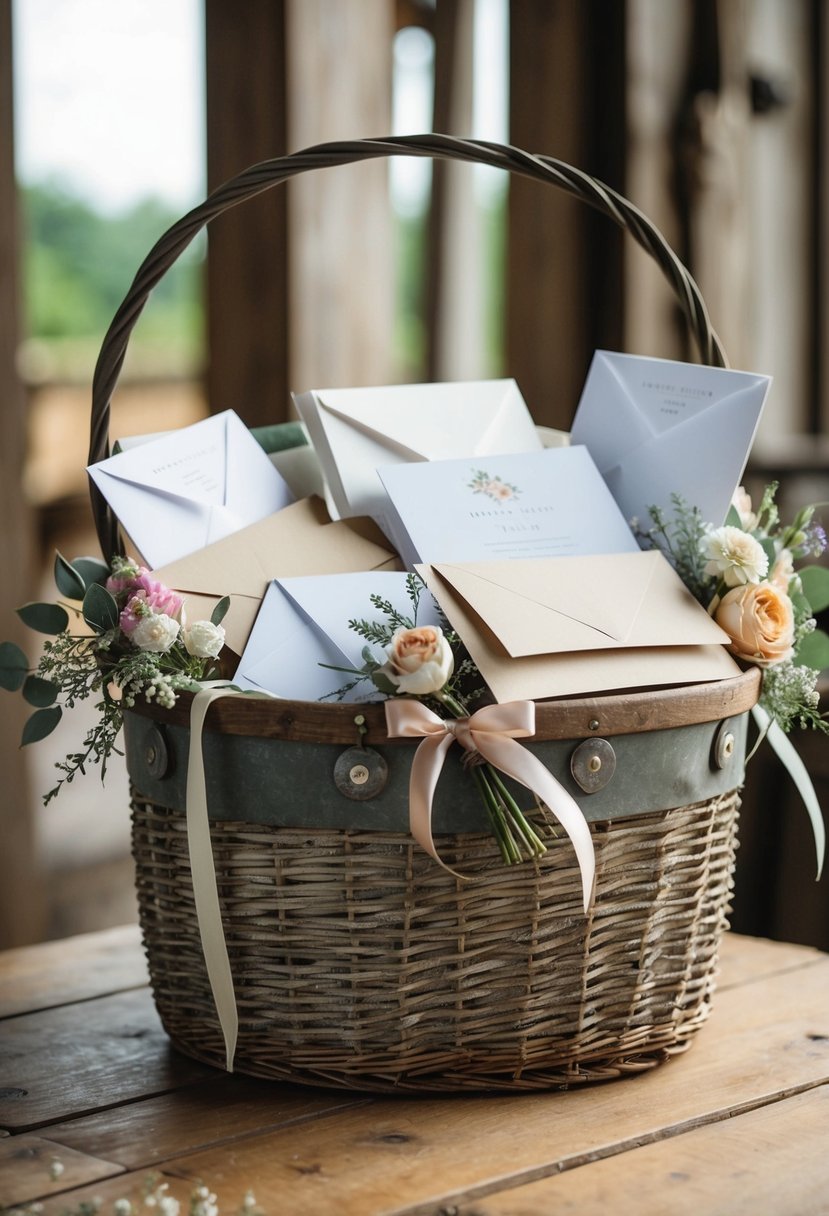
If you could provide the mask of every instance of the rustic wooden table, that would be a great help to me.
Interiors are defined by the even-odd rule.
[[[570,1092],[398,1099],[283,1085],[219,1073],[171,1051],[153,1007],[137,929],[128,927],[4,953],[0,967],[0,1207],[42,1201],[45,1216],[99,1197],[107,1214],[115,1198],[135,1198],[151,1172],[167,1182],[186,1214],[188,1194],[199,1179],[215,1191],[221,1213],[236,1213],[248,1187],[268,1216],[370,1216],[381,1213],[427,1216],[546,1216],[553,1212],[620,1216],[658,1214],[797,1216],[829,1212],[829,956],[806,948],[728,935],[713,1015],[686,1054],[642,1076]]]

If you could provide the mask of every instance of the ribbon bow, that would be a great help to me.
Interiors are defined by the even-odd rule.
[[[446,755],[454,740],[469,752],[477,752],[484,759],[534,793],[556,817],[572,842],[581,873],[584,910],[588,909],[592,896],[595,872],[595,858],[590,830],[579,806],[535,755],[514,740],[535,734],[535,702],[520,701],[483,707],[467,718],[443,720],[417,700],[390,699],[384,703],[388,737],[422,737],[412,761],[410,779],[410,828],[413,836],[429,854],[440,863],[431,832],[432,801]]]

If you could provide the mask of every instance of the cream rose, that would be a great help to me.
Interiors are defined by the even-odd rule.
[[[715,620],[733,641],[730,648],[735,655],[762,667],[781,662],[793,657],[794,619],[791,600],[780,588],[770,583],[760,583],[732,589],[722,599],[716,611]]]
[[[224,644],[225,636],[225,629],[220,625],[216,625],[209,621],[202,620],[195,622],[183,630],[183,640],[185,648],[191,656],[202,658],[214,658],[218,656]]]
[[[179,633],[180,627],[178,622],[166,614],[151,613],[140,617],[129,636],[131,641],[138,649],[158,653],[162,653],[168,651],[176,641]]]
[[[400,628],[395,632],[387,649],[388,661],[380,670],[395,686],[398,692],[418,696],[438,692],[444,687],[454,671],[454,656],[441,628],[434,625],[414,628]]]

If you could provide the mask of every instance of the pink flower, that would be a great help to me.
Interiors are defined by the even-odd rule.
[[[184,602],[182,597],[159,582],[151,578],[150,572],[142,568],[141,572],[133,581],[133,587],[126,604],[120,615],[119,622],[121,630],[128,636],[132,635],[140,621],[152,616],[165,616],[181,623]]]
[[[136,579],[134,585],[135,590],[138,595],[143,595],[147,605],[153,612],[169,616],[179,621],[184,602],[183,597],[152,578],[148,570],[141,568],[139,575]]]

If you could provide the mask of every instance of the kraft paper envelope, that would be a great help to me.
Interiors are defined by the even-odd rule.
[[[406,573],[373,571],[278,579],[270,585],[233,681],[242,688],[263,691],[289,699],[318,700],[335,692],[351,681],[346,672],[328,670],[328,666],[362,669],[366,640],[348,626],[349,619],[366,619],[387,624],[387,617],[370,603],[372,594],[383,595],[404,617],[412,613],[412,604],[406,589]],[[342,698],[349,701],[378,700],[383,696],[370,681],[364,680]],[[429,596],[423,596],[418,611],[419,624],[437,623],[437,615]],[[379,663],[386,659],[381,645],[369,646]]]
[[[682,604],[682,622],[694,621],[693,628],[681,628],[670,643],[663,640],[673,632],[670,626],[655,625],[654,642],[643,642],[646,618],[652,618],[655,604],[662,604],[668,613],[685,598],[670,591],[668,599],[663,599],[661,578],[655,580],[656,594],[639,601],[638,611],[616,618],[605,610],[609,601],[612,609],[618,591],[608,576],[593,584],[593,597],[604,601],[587,624],[543,604],[518,594],[510,602],[498,592],[490,596],[491,584],[479,579],[458,579],[458,566],[437,565],[417,567],[451,624],[460,636],[497,701],[596,693],[618,689],[677,684],[733,678],[740,670],[720,643],[729,640],[679,582],[679,592],[684,592],[692,602]],[[533,653],[538,642],[519,636],[540,622],[548,642],[553,619],[557,624],[553,641],[556,653]],[[591,558],[538,559],[534,564],[561,565],[593,561]],[[487,618],[503,628],[515,650],[521,651],[521,657],[513,657]],[[510,582],[523,561],[479,564],[508,566]],[[620,554],[598,557],[599,569],[612,558],[629,559],[638,555]],[[627,635],[616,641],[607,630],[623,634],[627,624]],[[665,560],[655,551],[638,556]],[[459,581],[471,598],[455,587]],[[592,649],[579,648],[586,639]]]
[[[326,483],[326,501],[334,519],[367,514],[383,525],[385,493],[375,471],[378,467],[401,463],[542,450],[542,443],[514,379],[345,389],[317,389],[293,397],[318,456]]]
[[[382,536],[369,520],[331,523],[321,499],[304,499],[204,549],[153,572],[160,581],[185,595],[188,620],[208,619],[217,601],[227,594],[232,601],[224,622],[227,646],[238,655],[242,653],[270,581],[277,576],[397,569],[397,557],[384,545]]]
[[[723,523],[733,495],[741,480],[771,382],[768,376],[720,368],[599,351],[594,355],[572,427],[572,443],[586,445],[627,520],[637,518],[643,528],[650,526],[648,507],[658,506],[670,517],[673,513],[671,497],[675,493],[700,509],[703,519],[716,527]]]
[[[253,436],[234,412],[229,410],[192,425],[165,434],[88,467],[88,472],[149,566],[161,566],[193,552],[283,508],[294,500],[290,489]]]

